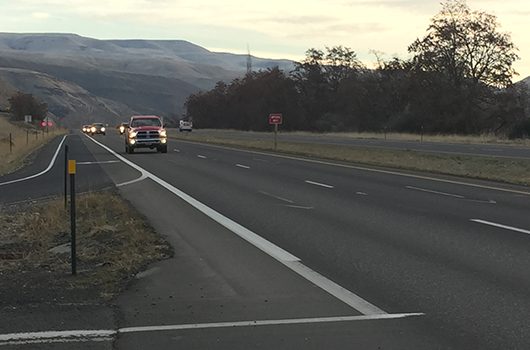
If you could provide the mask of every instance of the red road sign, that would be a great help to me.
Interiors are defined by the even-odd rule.
[[[269,124],[274,125],[282,124],[282,114],[276,113],[274,114],[270,114],[269,117]]]

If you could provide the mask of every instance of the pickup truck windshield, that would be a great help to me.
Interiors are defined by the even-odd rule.
[[[161,122],[159,119],[151,118],[145,119],[133,119],[131,122],[131,127],[133,127],[152,126],[161,127]]]

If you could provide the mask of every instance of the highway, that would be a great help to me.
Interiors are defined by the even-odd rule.
[[[385,139],[363,139],[336,135],[285,133],[280,132],[278,135],[278,142],[284,142],[307,143],[329,145],[336,145],[354,147],[364,147],[394,150],[410,150],[422,152],[455,155],[463,155],[496,157],[520,159],[530,159],[530,148],[522,145],[485,144],[437,142],[420,142],[420,135],[416,141]],[[272,140],[272,133],[254,132],[244,132],[225,130],[194,129],[194,133],[213,136],[247,140]]]
[[[176,249],[175,258],[156,264],[115,301],[120,315],[117,328],[121,330],[113,346],[119,349],[171,348],[268,349],[319,349],[323,348],[396,349],[526,349],[530,343],[530,324],[527,319],[530,308],[530,243],[529,192],[527,188],[453,178],[435,178],[419,174],[380,170],[171,140],[168,155],[147,151],[126,155],[119,135],[110,134],[91,139],[84,135],[69,136],[79,149],[88,149],[97,172],[118,186],[123,196],[133,204]],[[256,326],[259,320],[269,323]]]

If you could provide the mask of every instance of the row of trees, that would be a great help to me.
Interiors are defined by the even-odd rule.
[[[390,130],[415,132],[423,128],[425,132],[458,133],[498,132],[518,137],[530,132],[529,97],[524,85],[513,85],[511,81],[514,75],[513,64],[518,58],[515,47],[508,34],[497,32],[498,24],[495,16],[479,11],[472,11],[463,0],[449,0],[444,3],[441,12],[433,18],[425,36],[411,44],[408,49],[412,57],[408,60],[397,59],[383,60],[378,53],[374,53],[378,63],[376,69],[367,69],[351,49],[339,46],[323,50],[309,49],[305,59],[297,64],[292,72],[286,73],[276,69],[251,73],[228,84],[219,82],[213,90],[192,95],[186,101],[187,115],[198,127],[256,130],[268,130],[265,117],[272,112],[282,112],[285,116],[284,129],[322,131],[373,131]]]

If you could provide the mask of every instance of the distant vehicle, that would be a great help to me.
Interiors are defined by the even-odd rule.
[[[157,116],[132,116],[129,123],[125,138],[125,149],[126,153],[133,153],[136,148],[144,148],[157,149],[158,152],[167,153],[167,131],[163,128],[163,124],[161,118]]]
[[[106,129],[103,123],[94,123],[90,126],[89,133],[92,135],[98,134],[102,134],[105,135],[106,133]]]
[[[180,120],[179,125],[179,130],[180,132],[185,131],[191,132],[192,130],[192,126],[193,126],[191,121]]]
[[[91,125],[83,125],[82,130],[85,133],[89,133],[90,131]]]
[[[123,135],[128,127],[129,125],[128,123],[124,122],[123,123],[122,122],[118,128],[120,133],[120,135]]]

